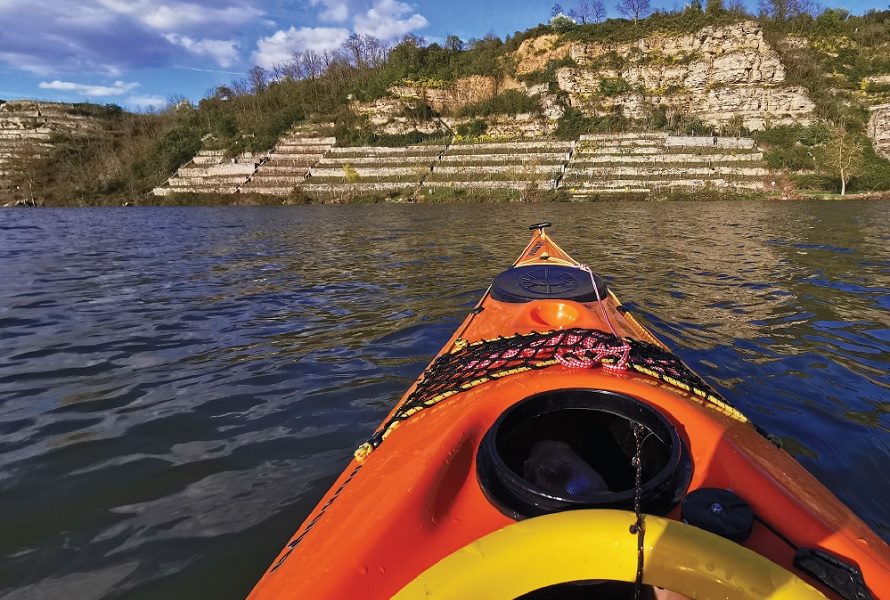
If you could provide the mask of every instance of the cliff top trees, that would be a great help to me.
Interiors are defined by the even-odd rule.
[[[569,16],[582,24],[591,23],[599,23],[606,18],[606,8],[603,0],[579,0],[575,8],[569,10]]]
[[[650,0],[620,0],[616,8],[623,15],[629,19],[632,19],[636,25],[638,19],[647,17],[651,11],[651,5]]]

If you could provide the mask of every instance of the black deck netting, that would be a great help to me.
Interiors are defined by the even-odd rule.
[[[734,409],[714,390],[672,353],[654,344],[631,339],[623,339],[613,334],[595,330],[575,328],[561,331],[523,334],[470,343],[458,339],[454,350],[436,358],[423,374],[417,385],[394,416],[387,420],[373,436],[355,452],[359,461],[380,445],[384,438],[400,423],[418,412],[451,396],[495,379],[530,370],[547,368],[559,364],[574,368],[590,368],[599,367],[611,370],[629,370],[655,378],[694,394],[724,412],[742,420],[747,420]]]

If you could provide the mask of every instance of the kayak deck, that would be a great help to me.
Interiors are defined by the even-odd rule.
[[[830,492],[723,399],[626,312],[604,282],[554,244],[540,223],[518,261],[500,275],[434,360],[347,467],[256,586],[250,598],[459,597],[511,598],[568,581],[609,580],[666,587],[691,597],[877,597],[890,588],[890,548]],[[579,458],[579,473],[563,493],[534,473],[534,454]],[[549,543],[560,558],[565,570],[540,557],[541,549]],[[579,541],[608,549],[596,554],[566,551]],[[629,533],[631,526],[643,524],[642,532]]]

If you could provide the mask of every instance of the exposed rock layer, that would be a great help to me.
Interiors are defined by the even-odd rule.
[[[877,106],[872,108],[871,116],[867,128],[867,133],[872,140],[876,151],[885,158],[890,160],[890,104]]]
[[[547,84],[526,85],[510,77],[499,82],[489,77],[475,76],[461,79],[446,88],[424,88],[405,85],[391,88],[394,97],[353,107],[386,134],[404,133],[411,130],[427,131],[439,127],[440,123],[416,124],[403,115],[409,102],[422,101],[438,112],[451,113],[464,106],[480,102],[509,89],[519,89],[541,98],[542,113],[492,121],[488,132],[496,136],[535,137],[551,133],[564,110],[556,100],[558,94],[566,94],[570,105],[589,115],[611,113],[617,109],[628,118],[645,119],[657,105],[664,105],[669,113],[696,115],[708,126],[719,127],[732,121],[753,131],[784,124],[810,124],[815,107],[804,88],[785,83],[785,69],[778,55],[764,39],[762,29],[752,21],[723,27],[707,27],[690,35],[653,35],[631,43],[611,44],[592,42],[560,43],[557,35],[545,35],[525,40],[514,54],[517,75],[521,77],[544,69],[552,61],[573,61],[576,66],[563,66],[556,71],[556,90],[548,88]],[[618,83],[619,88],[610,92],[603,89],[608,82]],[[454,129],[462,120],[448,118],[445,123]]]
[[[72,138],[103,135],[107,132],[105,119],[77,113],[76,105],[27,101],[0,102],[0,197],[4,202],[31,201],[36,191],[30,188],[35,176],[34,169],[39,159],[48,155],[52,150],[54,140],[61,138]]]

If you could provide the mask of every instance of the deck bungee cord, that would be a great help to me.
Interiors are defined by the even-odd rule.
[[[357,449],[354,457],[362,462],[403,422],[421,411],[455,395],[491,381],[524,372],[562,365],[574,369],[590,369],[599,366],[612,372],[630,370],[648,376],[695,395],[722,412],[742,422],[748,422],[747,418],[734,408],[672,353],[648,342],[621,338],[615,333],[583,329],[568,330],[514,335],[470,343],[462,339],[456,340],[453,350],[436,358],[421,376],[413,390],[383,427]]]

